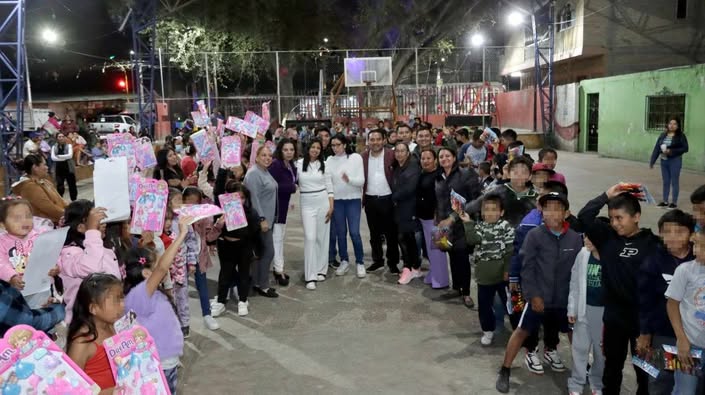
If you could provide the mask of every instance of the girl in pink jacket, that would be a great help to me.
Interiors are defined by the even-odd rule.
[[[73,202],[67,207],[64,215],[65,225],[70,227],[65,243],[59,258],[60,277],[62,278],[64,286],[64,301],[66,305],[66,324],[71,322],[76,294],[83,279],[92,273],[108,273],[122,280],[120,266],[114,251],[104,247],[103,241],[105,225],[101,225],[101,221],[106,218],[105,209],[93,207],[93,203],[87,200],[78,200]]]
[[[38,234],[34,229],[31,204],[25,199],[8,197],[0,200],[0,223],[4,228],[4,232],[0,232],[0,280],[8,282],[14,287],[20,290],[24,288],[23,274],[35,239]]]

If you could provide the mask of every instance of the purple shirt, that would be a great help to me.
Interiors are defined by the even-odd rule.
[[[145,327],[153,338],[161,361],[169,358],[177,358],[182,355],[184,343],[179,321],[173,308],[167,297],[163,292],[156,290],[150,298],[146,289],[147,281],[144,281],[129,291],[125,299],[125,310],[128,311],[132,310],[136,313],[139,324]]]
[[[291,195],[296,192],[296,187],[297,169],[292,163],[288,169],[284,162],[277,159],[274,159],[268,170],[278,184],[278,202],[276,223],[285,224]]]

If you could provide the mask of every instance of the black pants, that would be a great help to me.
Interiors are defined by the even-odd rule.
[[[603,378],[603,394],[608,395],[616,395],[620,394],[623,376],[622,372],[627,356],[628,347],[633,355],[635,354],[636,342],[636,335],[631,334],[634,332],[631,328],[626,328],[622,325],[604,322],[603,333],[603,347],[605,359],[605,364]],[[634,365],[638,386],[637,395],[648,395],[648,374]]]
[[[481,328],[483,332],[493,332],[496,328],[496,321],[494,307],[495,295],[498,295],[504,307],[507,302],[507,297],[505,289],[506,283],[502,282],[497,284],[485,285],[477,284],[478,302],[478,312]]]
[[[238,289],[239,300],[243,302],[247,301],[250,285],[250,267],[253,256],[253,252],[251,244],[246,241],[230,241],[219,239],[217,243],[220,266],[220,270],[218,280],[218,302],[225,304],[229,290],[235,281]]]
[[[404,262],[404,267],[411,269],[420,269],[420,263],[418,253],[418,247],[416,243],[416,237],[415,232],[406,232],[399,234],[399,244],[401,248],[402,258]]]
[[[64,182],[67,182],[71,201],[77,200],[77,195],[78,195],[76,182],[76,178],[75,174],[68,171],[68,169],[63,169],[57,165],[56,174],[57,192],[63,197],[65,190]]]
[[[462,296],[469,296],[470,292],[471,270],[469,260],[469,254],[467,248],[462,248],[458,250],[452,249],[449,254],[453,289],[458,290]]]
[[[383,244],[382,235],[387,245],[386,255],[388,266],[397,266],[400,258],[398,241],[397,228],[395,221],[391,219],[394,211],[393,203],[391,199],[391,195],[380,197],[365,195],[365,212],[370,234],[370,243],[372,251],[372,258],[374,263],[384,263],[383,250]]]

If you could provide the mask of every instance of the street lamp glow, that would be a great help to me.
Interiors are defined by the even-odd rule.
[[[520,12],[515,10],[511,12],[508,16],[508,23],[512,26],[518,26],[524,23],[524,17]]]
[[[41,36],[43,41],[48,42],[46,43],[52,44],[56,43],[58,40],[58,34],[53,30],[48,28],[43,30]]]
[[[483,35],[479,33],[476,33],[471,36],[471,42],[472,46],[477,47],[484,45],[485,41],[485,39]]]
[[[326,37],[327,38],[323,38],[324,43],[328,43],[329,41],[330,40]]]
[[[129,53],[130,55],[134,55],[135,54],[134,50],[130,50]]]

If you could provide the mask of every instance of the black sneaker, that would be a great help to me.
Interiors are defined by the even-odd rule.
[[[340,265],[340,262],[337,260],[333,260],[329,261],[329,267],[333,269],[337,269]]]
[[[666,202],[662,202],[658,204],[657,207],[659,207],[663,208],[668,207],[668,203]]]
[[[187,327],[181,327],[182,332],[183,336],[184,340],[185,339],[190,337],[190,327],[186,326]]]
[[[368,272],[373,272],[383,267],[384,267],[384,263],[373,263],[373,264],[369,266],[366,270]]]
[[[510,385],[509,383],[510,373],[510,368],[502,367],[499,372],[496,382],[496,390],[501,393],[508,393]]]
[[[398,264],[393,265],[391,264],[389,265],[388,265],[390,273],[395,274],[399,274],[400,272],[399,267],[398,269]]]
[[[671,209],[673,209],[677,208],[677,205],[675,203],[671,203],[668,207]]]

